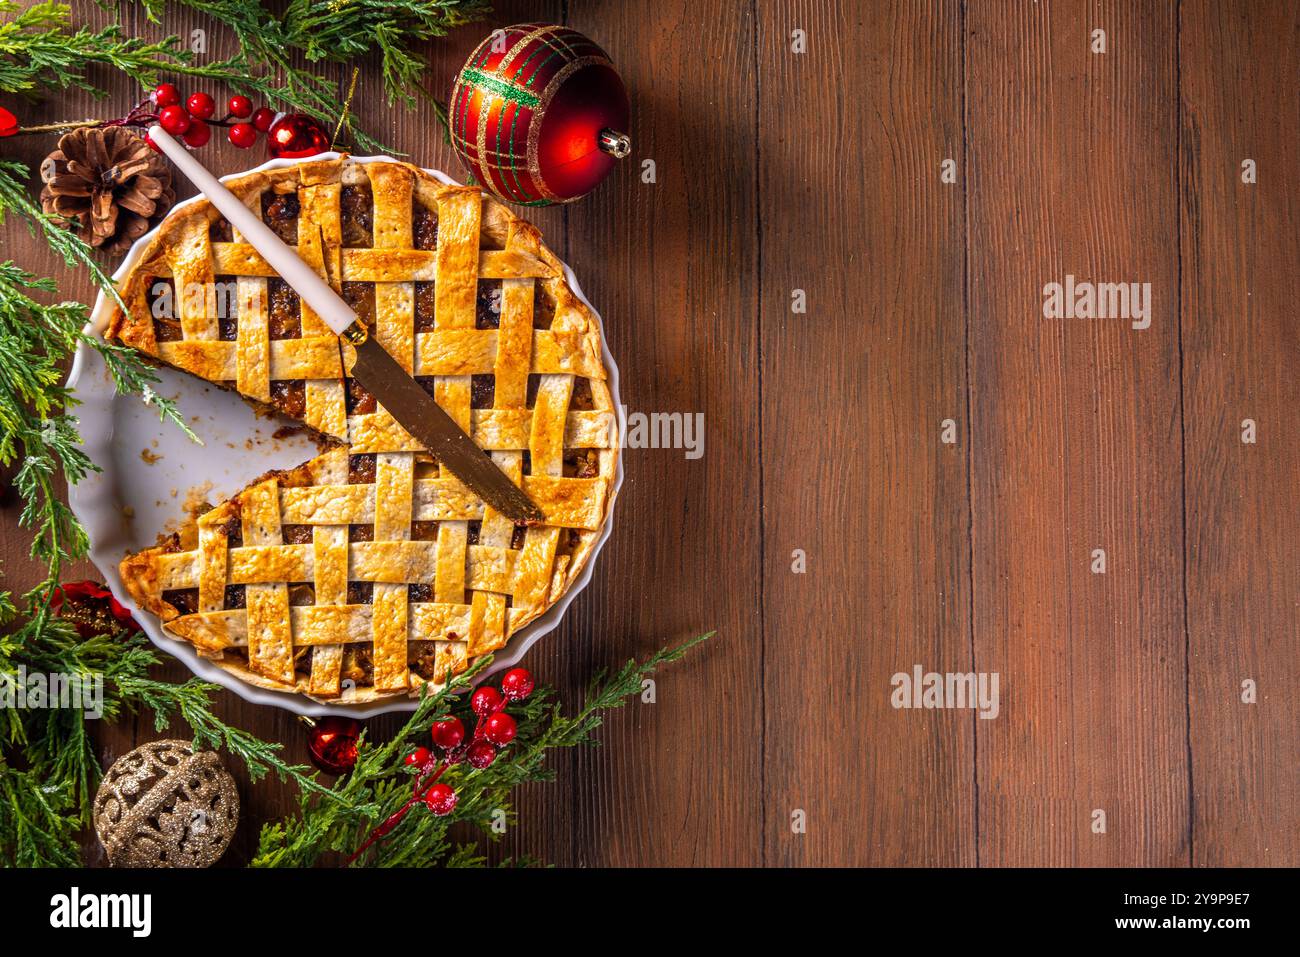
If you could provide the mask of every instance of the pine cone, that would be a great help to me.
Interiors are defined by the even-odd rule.
[[[139,135],[125,127],[81,128],[65,134],[40,168],[45,185],[40,196],[44,212],[64,218],[90,245],[114,254],[123,252],[168,212],[175,199],[171,172],[161,156],[148,146]]]

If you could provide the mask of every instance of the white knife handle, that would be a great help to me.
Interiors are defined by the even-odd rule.
[[[317,273],[313,270],[237,197],[214,177],[189,151],[157,124],[148,129],[150,138],[243,236],[289,286],[293,288],[337,335],[343,336],[357,318],[355,313]]]

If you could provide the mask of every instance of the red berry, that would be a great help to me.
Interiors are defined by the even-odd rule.
[[[257,140],[257,130],[249,123],[238,123],[229,128],[228,137],[230,143],[239,148],[245,149],[251,147]]]
[[[228,111],[234,116],[240,118],[248,118],[253,112],[253,106],[252,102],[248,97],[241,95],[231,96],[228,102]]]
[[[263,132],[268,132],[274,122],[276,115],[274,111],[265,107],[256,110],[252,115],[251,121],[256,130]]]
[[[480,769],[486,768],[492,764],[497,754],[496,748],[488,741],[480,740],[471,745],[467,752],[466,759],[473,768]]]
[[[535,682],[529,671],[523,668],[515,668],[506,672],[501,681],[501,689],[506,698],[513,701],[521,700],[528,697],[535,688]]]
[[[457,795],[451,787],[443,783],[435,783],[426,791],[425,802],[430,811],[437,816],[444,816],[450,814],[456,806],[457,800]]]
[[[211,135],[211,129],[203,119],[191,119],[190,129],[183,136],[184,141],[192,148],[199,148],[207,144]]]
[[[154,102],[160,108],[180,103],[180,95],[178,90],[173,84],[167,83],[163,83],[158,85],[152,95]]]
[[[458,718],[453,717],[435,722],[432,727],[432,737],[435,744],[441,748],[449,750],[459,746],[464,739],[465,731],[463,724]]]
[[[408,754],[404,760],[407,765],[414,766],[423,766],[429,759],[432,753],[424,747],[416,747],[412,752]]]
[[[490,741],[498,745],[505,745],[512,741],[516,735],[517,727],[514,718],[503,712],[491,715],[486,719],[484,727],[484,736]]]
[[[155,151],[161,153],[161,149],[148,133],[146,133],[144,138],[145,144]]]
[[[186,107],[191,116],[205,120],[211,117],[215,110],[215,103],[212,97],[204,92],[197,92],[190,95],[186,102]]]
[[[471,697],[471,707],[474,713],[480,717],[490,714],[499,708],[502,703],[501,695],[492,687],[485,686],[477,689]]]
[[[183,135],[189,130],[191,123],[190,117],[183,107],[174,104],[163,108],[159,115],[159,125],[167,132],[176,136]]]

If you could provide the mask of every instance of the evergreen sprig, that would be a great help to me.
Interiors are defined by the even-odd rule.
[[[360,866],[477,866],[484,862],[475,845],[455,844],[448,832],[458,822],[470,822],[491,839],[498,833],[494,826],[503,814],[507,822],[515,819],[509,801],[510,790],[526,782],[552,780],[555,770],[546,766],[546,756],[552,749],[599,743],[593,738],[605,711],[622,706],[630,696],[641,693],[643,680],[662,665],[679,659],[691,648],[712,636],[712,631],[672,648],[663,649],[643,662],[630,660],[608,681],[603,673],[594,677],[582,706],[572,717],[563,714],[552,688],[538,687],[528,699],[509,707],[517,722],[517,736],[486,769],[476,770],[465,764],[454,765],[439,778],[457,791],[457,804],[452,814],[439,818],[416,806],[387,837],[374,843],[355,863]],[[297,812],[284,820],[264,825],[253,867],[306,867],[318,865],[333,853],[346,860],[379,825],[410,800],[414,770],[403,761],[416,745],[427,743],[432,721],[454,713],[472,727],[474,719],[463,696],[477,670],[487,664],[485,659],[439,692],[426,696],[403,728],[387,744],[371,748],[363,738],[354,770],[334,784],[339,801],[327,803],[310,794],[301,794]]]
[[[193,677],[179,685],[150,679],[148,670],[161,662],[143,634],[118,627],[83,638],[67,620],[49,613],[47,608],[0,637],[0,675],[15,675],[21,665],[27,672],[103,679],[102,721],[114,722],[129,714],[152,711],[156,730],[166,730],[178,716],[192,729],[194,748],[221,749],[245,763],[252,781],[271,773],[328,802],[338,800],[332,790],[319,782],[313,769],[284,760],[280,744],[267,743],[222,721],[212,709],[212,696],[221,688]],[[24,709],[10,706],[0,712],[0,864],[8,866],[76,866],[79,862],[79,832],[90,820],[92,797],[101,775],[84,711],[76,708]],[[0,593],[0,627],[12,625],[18,612],[9,593]]]
[[[291,48],[302,50],[308,61],[341,63],[378,51],[388,104],[401,102],[413,107],[419,94],[427,94],[422,81],[428,60],[417,51],[421,44],[446,35],[449,29],[481,19],[492,11],[487,0],[335,0],[323,3],[316,0],[291,0],[282,21],[285,40]]]
[[[310,64],[343,64],[377,52],[387,101],[413,107],[420,98],[433,99],[423,87],[422,75],[428,64],[420,46],[444,35],[452,28],[484,18],[492,9],[486,0],[291,0],[282,13],[276,13],[260,0],[137,0],[151,21],[158,23],[169,4],[188,7],[226,26],[234,33],[240,52],[225,65],[230,69],[241,69],[257,79],[276,77],[283,79],[279,91],[254,90],[265,95],[279,96],[293,103],[293,108],[324,121],[336,117],[339,100],[336,84],[298,66],[299,58]],[[344,122],[358,148],[369,151],[393,151],[351,124],[350,117]]]
[[[105,65],[120,71],[145,84],[152,83],[161,71],[179,72],[189,68],[189,55],[174,35],[157,42],[126,36],[121,26],[116,24],[97,30],[84,27],[72,30],[69,5],[55,2],[39,3],[25,9],[13,0],[0,0],[0,14],[6,18],[0,25],[0,90],[31,96],[44,87],[78,88],[100,96],[107,95],[86,77],[88,64]]]

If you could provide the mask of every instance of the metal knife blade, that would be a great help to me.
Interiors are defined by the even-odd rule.
[[[545,515],[496,464],[457,424],[375,339],[369,337],[355,347],[356,361],[351,373],[377,400],[407,432],[429,451],[439,462],[484,499],[487,504],[516,523],[537,524],[545,521]]]

